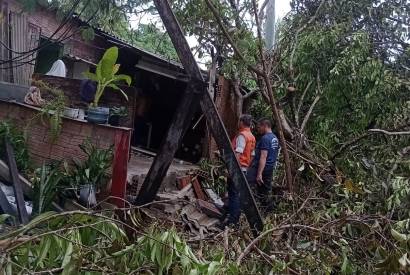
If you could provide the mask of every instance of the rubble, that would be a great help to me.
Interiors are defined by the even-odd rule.
[[[167,185],[166,190],[162,186],[162,192],[157,193],[155,202],[148,207],[144,208],[143,212],[151,218],[170,221],[170,222],[182,225],[194,238],[202,238],[206,235],[214,234],[220,231],[216,227],[223,214],[220,209],[223,204],[221,198],[211,189],[205,189],[202,185],[197,173],[190,171],[182,175],[173,179],[171,184],[170,180],[162,183]]]

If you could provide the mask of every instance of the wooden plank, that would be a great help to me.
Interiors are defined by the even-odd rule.
[[[19,175],[15,159],[14,151],[12,146],[7,138],[5,138],[6,155],[7,155],[8,162],[10,169],[10,177],[13,184],[15,199],[16,197],[17,210],[20,222],[23,224],[27,224],[29,220],[29,218],[25,205],[23,190],[22,186],[20,182]]]
[[[196,90],[191,91],[185,95],[181,102],[188,101],[187,97],[195,92],[200,93],[201,95],[200,105],[210,127],[214,138],[223,157],[235,185],[240,192],[241,206],[254,233],[262,232],[263,226],[263,221],[249,186],[233,151],[228,135],[212,99],[206,89],[206,84],[183,33],[179,24],[168,2],[169,1],[153,0],[169,35],[178,54],[180,60],[184,67],[185,71],[191,79],[191,83],[197,82]],[[169,161],[170,155],[175,151],[181,137],[183,130],[174,131],[171,129],[169,130],[175,134],[174,138],[178,138],[178,143],[174,142],[168,144],[176,147],[170,147],[171,153],[163,152],[166,156],[158,156],[157,170],[153,170],[152,173],[158,172],[164,174],[170,165],[165,162]],[[159,187],[160,181],[146,185],[145,193],[154,193]],[[183,118],[187,115],[188,111],[186,110],[188,105],[181,105],[184,106],[175,117],[179,116]],[[168,135],[167,139],[173,136]],[[151,194],[150,199],[154,199]]]
[[[30,85],[30,81],[28,76],[29,70],[32,65],[26,63],[31,60],[32,56],[28,54],[21,54],[28,51],[30,46],[28,41],[29,35],[27,16],[25,13],[10,12],[11,32],[11,40],[12,58],[16,59],[12,62],[13,66],[12,70],[13,82],[14,83],[25,85]]]
[[[10,52],[8,49],[9,45],[10,47],[9,34],[9,16],[8,5],[7,1],[1,0],[0,3],[0,8],[2,19],[0,22],[0,37],[1,41],[5,44],[0,45],[0,59],[2,62],[6,61],[10,59]],[[0,65],[0,81],[9,82],[10,80],[11,69],[8,68],[10,65],[8,61],[7,63]]]

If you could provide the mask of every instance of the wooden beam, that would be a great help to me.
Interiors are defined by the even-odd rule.
[[[13,148],[6,136],[5,141],[6,153],[9,167],[11,182],[12,180],[14,190],[14,194],[16,199],[17,210],[20,223],[27,224],[29,220],[29,217],[26,208],[24,199],[23,188],[21,184],[17,167]]]
[[[171,126],[178,124],[179,128],[174,131],[171,127],[167,135],[166,140],[161,148],[161,152],[155,160],[153,165],[150,170],[149,175],[153,180],[155,177],[155,173],[165,174],[169,166],[170,159],[176,151],[184,132],[182,125],[186,125],[189,105],[183,105],[183,102],[194,102],[193,96],[193,92],[196,91],[201,94],[200,105],[210,127],[214,138],[222,155],[234,183],[240,192],[241,206],[254,233],[260,232],[263,228],[263,222],[249,186],[233,151],[229,137],[212,99],[206,89],[206,84],[180,26],[168,2],[161,0],[154,0],[154,2],[178,55],[180,60],[184,67],[186,73],[190,78],[192,83],[202,83],[203,89],[200,85],[186,93],[180,105],[184,107],[179,109]],[[143,197],[149,194],[149,199],[153,200],[152,194],[157,191],[161,183],[159,180],[155,182],[146,179],[143,185],[144,189],[140,192],[139,197]],[[165,152],[164,147],[169,149],[169,153]],[[178,121],[177,117],[181,117],[182,121]],[[175,140],[170,140],[172,134]],[[164,152],[166,156],[161,156]]]

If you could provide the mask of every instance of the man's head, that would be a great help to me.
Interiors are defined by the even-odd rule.
[[[247,114],[243,114],[243,116],[242,114],[239,120],[239,128],[249,128],[251,126],[252,122],[252,116]]]
[[[259,120],[257,124],[257,129],[258,133],[262,135],[272,131],[272,124],[270,120],[266,118],[263,118]]]

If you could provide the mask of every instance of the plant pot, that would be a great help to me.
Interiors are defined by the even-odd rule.
[[[90,107],[88,108],[87,117],[87,121],[91,123],[102,124],[106,124],[108,120],[109,116],[109,108],[101,107]]]
[[[69,118],[76,119],[78,117],[79,113],[79,109],[75,108],[65,107],[64,110],[63,114],[64,116]]]
[[[80,189],[79,200],[82,205],[89,208],[95,206],[97,203],[96,197],[96,193],[95,186],[91,184],[87,184],[80,187]]]
[[[111,115],[109,118],[109,124],[113,126],[119,126],[120,122],[120,116],[118,115]]]
[[[78,118],[80,120],[85,120],[85,110],[83,109],[79,109]]]

